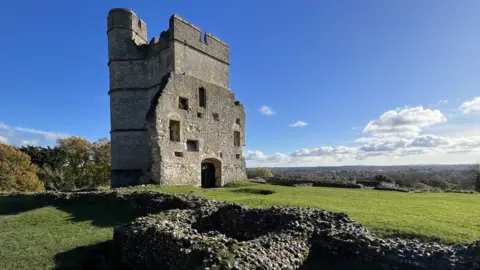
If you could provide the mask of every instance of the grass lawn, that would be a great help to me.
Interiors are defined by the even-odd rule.
[[[146,189],[166,192],[181,193],[192,192],[208,198],[241,203],[250,207],[267,207],[275,205],[288,205],[317,208],[348,213],[351,218],[377,233],[386,236],[404,236],[414,235],[423,239],[445,242],[470,242],[480,237],[480,194],[427,193],[418,194],[383,191],[309,187],[289,187],[255,184],[243,182],[231,188],[211,189],[206,190],[194,187],[162,187],[134,188],[134,190]],[[61,208],[47,207],[39,208],[33,204],[32,198],[27,195],[19,198],[0,196],[0,269],[71,269],[91,260],[96,256],[105,253],[111,243],[113,228],[134,218],[133,214],[122,210],[100,205],[79,205]],[[246,189],[259,189],[273,191],[272,195],[263,195],[241,192]]]

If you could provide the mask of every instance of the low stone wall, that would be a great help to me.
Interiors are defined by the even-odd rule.
[[[275,207],[264,209],[249,209],[237,204],[209,200],[193,195],[176,195],[151,192],[90,192],[86,193],[43,193],[35,195],[40,203],[50,204],[77,203],[106,203],[119,204],[145,215],[114,229],[114,244],[116,263],[119,268],[134,269],[480,269],[480,241],[461,245],[445,245],[408,240],[378,238],[361,225],[353,221],[345,214],[306,208],[284,207]]]

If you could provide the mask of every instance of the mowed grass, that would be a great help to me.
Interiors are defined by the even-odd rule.
[[[286,187],[240,182],[231,188],[203,189],[189,186],[175,187],[148,187],[134,188],[129,190],[149,190],[173,193],[195,193],[205,197],[222,201],[231,201],[243,204],[249,207],[268,207],[276,205],[310,207],[347,213],[352,219],[364,225],[371,230],[381,235],[406,237],[413,236],[427,240],[435,240],[447,243],[459,243],[472,241],[480,237],[480,194],[425,193],[419,194],[369,190],[309,187]],[[80,267],[91,268],[92,260],[103,254],[108,254],[113,234],[113,228],[136,217],[133,213],[103,205],[79,205],[57,208],[36,206],[30,195],[19,197],[0,196],[0,269],[74,269]],[[254,190],[270,190],[273,194],[263,195]]]

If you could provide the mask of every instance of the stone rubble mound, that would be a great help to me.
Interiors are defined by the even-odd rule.
[[[70,201],[113,203],[121,203],[145,215],[114,229],[114,252],[119,268],[132,269],[480,269],[480,240],[469,244],[448,245],[422,242],[416,240],[386,239],[377,237],[361,225],[351,220],[346,214],[329,212],[310,208],[276,207],[261,209],[250,209],[237,204],[210,200],[191,194],[182,194],[176,195],[145,191],[125,193],[115,192],[59,193],[40,193],[38,198],[48,204],[64,203]]]

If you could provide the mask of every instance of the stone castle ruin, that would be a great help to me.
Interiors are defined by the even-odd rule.
[[[141,184],[182,185],[198,185],[204,187],[216,187],[235,180],[246,178],[245,163],[242,153],[242,147],[245,143],[245,109],[229,88],[229,48],[227,44],[208,32],[202,37],[202,30],[176,15],[170,16],[169,29],[147,42],[147,26],[131,9],[115,8],[108,13],[108,63],[110,74],[110,99],[112,159],[111,186],[116,187]]]

